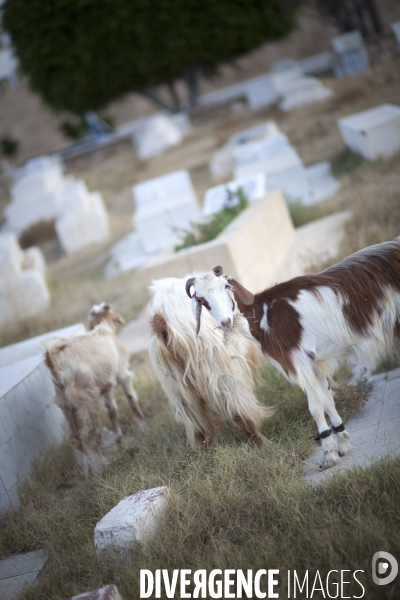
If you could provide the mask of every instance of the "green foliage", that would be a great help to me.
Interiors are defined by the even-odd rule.
[[[290,215],[292,219],[294,227],[298,227],[303,225],[307,223],[325,216],[325,211],[318,205],[306,205],[300,200],[288,202],[288,207]]]
[[[64,135],[68,138],[75,140],[81,139],[87,132],[87,126],[83,118],[78,117],[74,118],[68,119],[62,122],[59,128]]]
[[[20,143],[16,140],[5,134],[0,140],[0,150],[3,155],[7,157],[12,157],[16,155],[19,149]]]
[[[294,29],[300,0],[184,0],[84,0],[72,2],[68,0],[5,0],[2,12],[2,26],[10,33],[23,72],[28,76],[31,87],[53,108],[83,114],[87,110],[97,110],[123,94],[135,90],[142,90],[183,77],[190,80],[199,68],[205,73],[213,73],[220,64],[230,61],[270,40],[280,39]]]
[[[345,149],[340,152],[335,156],[331,160],[331,170],[333,175],[338,178],[351,174],[357,170],[365,161],[363,157],[346,147]]]
[[[387,372],[395,369],[400,368],[400,342],[398,341],[393,348],[388,351],[381,359],[378,363],[374,372],[374,374],[382,373],[383,372]]]
[[[231,194],[228,190],[229,198],[229,203],[236,199],[240,200],[237,203],[225,206],[219,211],[213,215],[210,221],[203,223],[192,224],[193,230],[183,232],[184,236],[181,244],[175,247],[175,252],[179,250],[210,241],[216,238],[242,210],[248,206],[248,201],[240,187],[237,193]]]

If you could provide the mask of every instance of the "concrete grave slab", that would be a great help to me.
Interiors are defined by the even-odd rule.
[[[133,224],[137,232],[142,250],[146,254],[156,253],[165,247],[174,243],[179,230],[191,228],[189,223],[199,221],[200,211],[194,189],[189,174],[187,170],[180,170],[161,177],[156,178],[134,186],[133,195],[137,207],[133,219]]]
[[[355,73],[364,71],[369,68],[369,59],[367,50],[361,32],[356,30],[334,37],[331,42],[335,54],[334,61],[334,73],[336,77],[341,78]]]
[[[331,167],[329,161],[322,161],[306,168],[306,174],[309,185],[309,193],[308,198],[302,200],[304,204],[313,204],[332,197],[337,193],[341,186],[340,181],[333,176],[331,172]]]
[[[3,600],[18,600],[25,585],[31,585],[35,583],[40,572],[47,560],[47,555],[44,549],[16,555],[15,555],[0,561],[0,598]]]
[[[389,104],[383,104],[376,107],[342,118],[338,120],[338,125],[342,138],[348,147],[368,160],[375,160],[381,157],[388,157],[400,150],[400,106]]]
[[[162,114],[158,114],[145,120],[141,127],[133,134],[133,142],[136,148],[138,155],[141,159],[145,160],[162,153],[169,148],[177,145],[182,142],[182,126],[175,122],[167,116]]]
[[[400,439],[398,434],[400,426],[400,404],[399,400],[400,388],[400,368],[387,374],[373,375],[368,378],[375,385],[364,407],[346,423],[346,428],[350,434],[350,441],[353,447],[346,456],[341,458],[337,465],[325,471],[320,471],[317,467],[317,456],[320,451],[319,447],[310,459],[306,462],[304,470],[306,479],[315,485],[331,477],[336,473],[345,471],[355,466],[365,467],[385,456],[393,456],[400,455]]]
[[[133,495],[124,498],[96,524],[94,535],[94,542],[97,553],[108,549],[117,550],[126,550],[138,544],[146,544],[156,532],[157,524],[167,507],[168,487],[163,486],[147,490],[140,491]]]

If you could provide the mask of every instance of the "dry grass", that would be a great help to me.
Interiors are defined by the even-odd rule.
[[[398,498],[399,491],[399,461],[389,461],[365,472],[358,471],[336,479],[314,491],[303,479],[302,464],[314,446],[315,425],[308,412],[306,398],[300,390],[290,385],[271,367],[265,369],[259,395],[263,403],[277,405],[277,412],[262,429],[271,442],[261,447],[245,444],[240,431],[229,425],[221,426],[214,448],[207,452],[188,449],[184,432],[174,421],[158,384],[145,363],[138,370],[137,389],[152,427],[144,434],[133,430],[125,401],[119,396],[123,428],[127,436],[125,445],[102,473],[86,481],[76,472],[70,447],[66,444],[56,451],[49,451],[36,467],[32,480],[21,486],[21,508],[17,516],[9,512],[0,521],[0,556],[45,546],[50,558],[38,586],[27,590],[22,598],[56,600],[112,582],[117,583],[124,600],[139,598],[139,569],[173,568],[279,568],[327,572],[331,568],[365,569],[369,576],[370,557],[378,546],[395,553],[400,549]],[[103,561],[96,556],[93,544],[93,532],[96,522],[124,496],[159,485],[168,485],[171,493],[168,513],[150,550],[144,553],[139,549],[132,551],[130,564],[122,564],[115,556]],[[345,395],[349,414],[357,408],[353,390],[349,387]],[[358,399],[365,395],[362,390],[356,393]],[[284,578],[281,593],[286,589]]]

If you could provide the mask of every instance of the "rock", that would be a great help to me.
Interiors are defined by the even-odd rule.
[[[133,495],[124,498],[96,524],[94,535],[94,542],[97,552],[109,549],[120,550],[126,550],[138,544],[146,544],[155,533],[158,520],[167,508],[168,488],[164,486],[140,491]]]
[[[119,593],[118,588],[114,585],[108,585],[93,591],[83,593],[69,598],[68,600],[123,600]]]

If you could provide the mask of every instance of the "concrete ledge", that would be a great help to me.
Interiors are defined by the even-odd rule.
[[[215,240],[174,253],[172,249],[167,253],[150,260],[141,270],[146,282],[163,277],[183,277],[190,273],[200,271],[208,271],[218,264],[223,266],[224,273],[238,279],[244,286],[253,291],[263,290],[295,240],[295,232],[283,194],[279,189],[267,193],[264,199],[253,203],[236,218]]]

